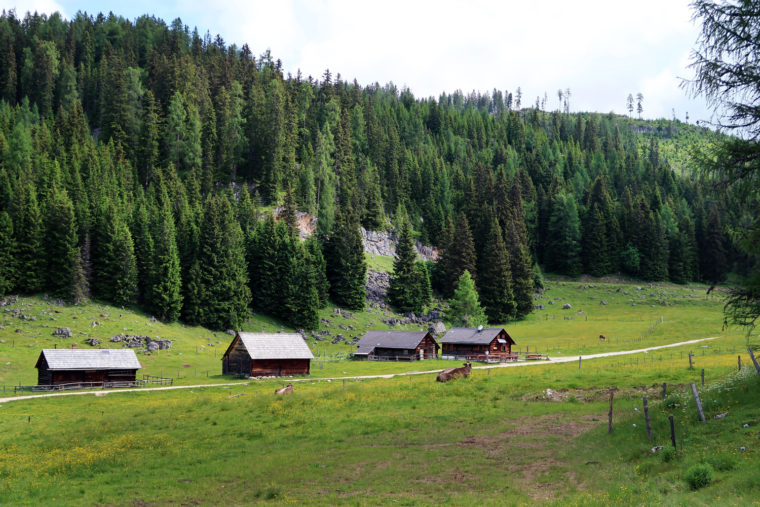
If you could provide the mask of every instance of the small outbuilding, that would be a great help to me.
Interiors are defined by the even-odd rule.
[[[383,331],[371,330],[366,333],[357,344],[358,349],[354,352],[354,357],[375,360],[407,360],[434,359],[438,357],[438,351],[440,347],[430,332],[422,331],[417,332],[411,331]]]
[[[142,367],[133,349],[100,349],[90,350],[68,349],[43,349],[35,366],[38,370],[38,385],[55,385],[75,383],[124,382],[136,382],[136,371]]]
[[[516,343],[503,328],[452,328],[441,338],[442,352],[442,359],[467,359],[479,361],[497,361],[502,362],[516,359],[516,355],[511,354],[511,346]]]
[[[249,333],[239,332],[235,337],[222,358],[223,374],[228,375],[261,376],[277,376],[306,375],[310,374],[310,362],[314,357],[306,342],[300,334],[290,333]]]

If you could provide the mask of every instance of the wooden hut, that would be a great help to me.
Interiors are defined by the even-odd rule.
[[[43,349],[35,366],[38,370],[38,385],[55,385],[73,383],[108,382],[134,382],[136,378],[136,371],[142,367],[134,351],[130,349],[93,349],[89,350],[69,349]]]
[[[285,333],[242,333],[238,332],[222,358],[223,374],[228,375],[261,376],[275,376],[308,375],[310,371],[310,361],[314,357],[304,339],[300,334]]]
[[[377,331],[373,330],[367,332],[360,340],[357,345],[358,349],[354,352],[355,357],[373,360],[408,360],[431,359],[437,358],[440,347],[430,332],[394,331]]]
[[[467,359],[479,361],[504,361],[513,360],[517,357],[511,353],[511,346],[516,343],[503,328],[452,328],[441,338],[442,352],[442,359]]]

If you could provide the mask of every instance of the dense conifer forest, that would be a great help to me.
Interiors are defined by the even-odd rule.
[[[611,114],[570,113],[570,92],[559,92],[556,109],[541,100],[529,105],[520,92],[454,93],[424,99],[396,86],[348,82],[327,70],[319,78],[285,75],[282,63],[267,51],[257,57],[248,46],[237,47],[182,25],[144,16],[132,21],[113,15],[18,16],[12,12],[0,16],[0,292],[47,293],[74,302],[90,296],[119,305],[138,305],[165,322],[177,319],[220,329],[240,326],[251,307],[303,328],[318,326],[317,310],[329,302],[359,310],[365,303],[365,266],[360,229],[397,228],[399,247],[389,299],[400,310],[420,311],[431,301],[430,287],[451,298],[463,273],[468,270],[490,322],[505,322],[530,313],[537,265],[554,274],[602,276],[621,272],[646,281],[721,282],[731,270],[742,271],[743,262],[725,232],[746,218],[728,195],[708,193],[688,164],[688,144],[709,143],[716,133],[675,121],[645,122]],[[411,240],[437,246],[442,253],[435,265],[417,264]],[[317,231],[306,242],[298,239],[297,210],[317,216]]]

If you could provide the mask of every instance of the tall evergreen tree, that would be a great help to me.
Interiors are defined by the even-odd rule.
[[[549,251],[546,259],[547,269],[563,274],[574,276],[578,275],[581,269],[580,248],[581,237],[580,224],[576,202],[572,195],[562,192],[553,198],[552,211],[549,223],[547,247]]]
[[[0,297],[9,293],[15,285],[16,277],[16,260],[14,255],[15,251],[15,244],[13,232],[13,224],[10,215],[5,211],[0,211]]]
[[[167,322],[173,322],[179,317],[182,305],[182,287],[179,254],[176,242],[175,227],[168,200],[168,195],[164,200],[152,225],[152,235],[154,239],[153,250],[152,277],[150,304],[151,311],[161,320]]]
[[[479,260],[479,290],[480,300],[490,323],[505,323],[513,318],[516,313],[516,306],[513,293],[511,267],[509,254],[501,232],[501,228],[495,216],[491,221],[485,249],[483,254]]]
[[[225,197],[210,196],[205,203],[199,241],[199,258],[204,262],[197,261],[190,275],[198,303],[197,309],[195,313],[198,323],[214,329],[239,328],[246,318],[248,305],[251,301],[251,292],[248,286],[248,272],[246,264],[243,235],[239,225],[235,219],[230,203]]]
[[[21,183],[15,193],[13,220],[16,249],[17,283],[18,290],[24,293],[34,293],[42,290],[45,280],[45,257],[39,254],[43,251],[42,244],[43,231],[41,214],[38,204],[36,191],[32,182]]]
[[[466,215],[463,213],[458,217],[454,232],[444,250],[439,261],[441,264],[443,287],[443,295],[452,295],[463,272],[467,270],[470,274],[475,273],[476,265],[476,257],[474,244],[468,221]]]
[[[47,287],[51,295],[58,298],[69,299],[73,292],[73,288],[76,281],[79,257],[77,226],[74,215],[73,206],[65,190],[59,190],[54,187],[49,198],[45,242],[45,251],[47,258],[46,272],[48,276]]]
[[[364,258],[364,251],[358,222],[350,214],[339,208],[334,229],[325,242],[325,256],[327,267],[327,275],[330,285],[330,293],[333,301],[339,305],[351,309],[359,310],[364,307],[366,296],[366,262]]]
[[[429,293],[430,295],[429,279],[425,270],[417,264],[417,254],[414,248],[411,230],[407,217],[403,217],[401,221],[397,244],[393,270],[388,291],[388,302],[402,312],[408,312],[421,313],[426,305],[430,303]]]
[[[456,326],[474,327],[486,324],[487,320],[484,312],[480,304],[474,282],[471,277],[469,271],[465,270],[460,277],[458,284],[453,297],[450,301],[450,310],[447,314],[447,318],[449,322]]]

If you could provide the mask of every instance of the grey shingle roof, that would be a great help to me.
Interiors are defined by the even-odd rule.
[[[133,349],[93,349],[89,350],[69,349],[43,349],[41,354],[45,359],[50,370],[96,370],[119,369],[140,369],[141,365]]]
[[[451,328],[441,339],[441,344],[449,344],[453,343],[462,344],[477,344],[482,345],[489,344],[504,328],[485,328],[480,331],[475,328]],[[509,337],[509,341],[514,345],[514,341]]]
[[[358,350],[353,354],[358,355],[366,355],[370,353],[377,347],[393,349],[415,349],[428,333],[425,331],[413,332],[415,331],[384,331],[370,330],[357,342]]]
[[[247,333],[241,332],[239,335],[251,359],[313,359],[314,357],[311,351],[305,341],[300,334],[290,333]]]

